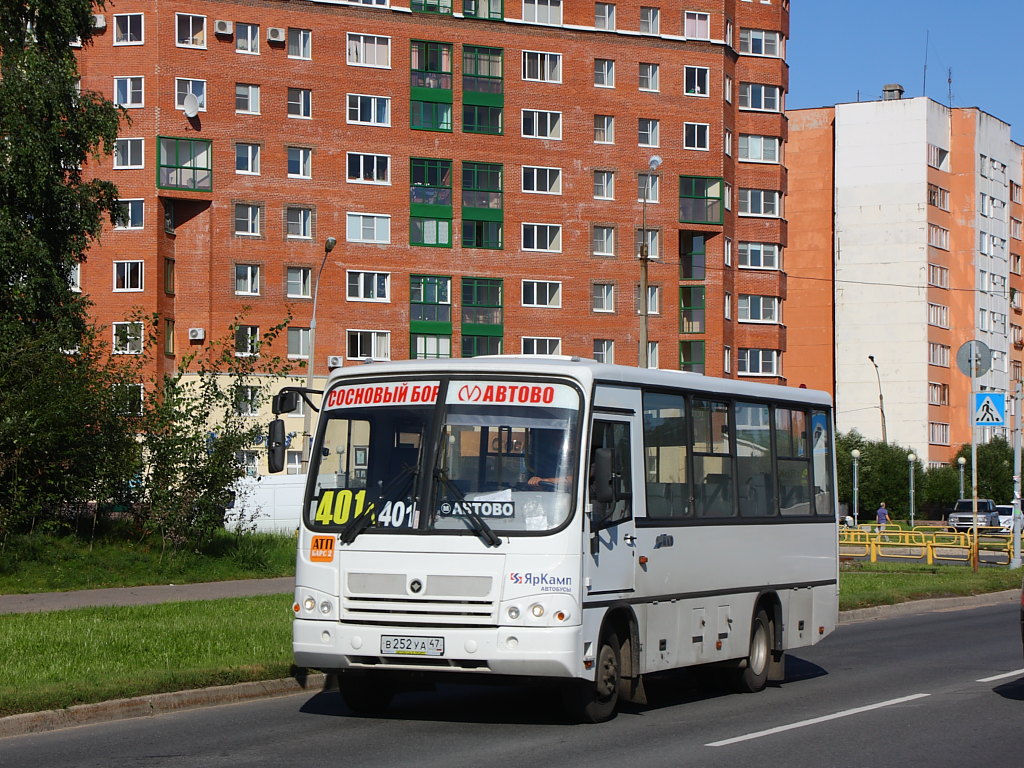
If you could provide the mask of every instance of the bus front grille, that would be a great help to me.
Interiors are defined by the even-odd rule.
[[[494,625],[494,603],[489,601],[469,600],[394,599],[346,596],[343,602],[344,620],[393,625],[410,624],[432,624],[478,626]]]

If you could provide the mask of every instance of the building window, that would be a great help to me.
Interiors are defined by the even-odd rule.
[[[928,308],[928,324],[934,326],[944,328],[949,328],[948,311],[948,307],[940,304],[929,303]]]
[[[521,187],[523,192],[527,193],[560,195],[562,191],[562,173],[561,168],[522,166]]]
[[[684,15],[684,36],[691,39],[698,39],[705,40],[710,39],[710,14],[699,12],[686,11]]]
[[[615,84],[615,64],[614,60],[604,59],[594,59],[594,84],[596,87],[609,88],[613,88]]]
[[[181,78],[175,78],[176,90],[176,109],[185,110],[185,100],[187,96],[191,94],[197,99],[200,111],[206,111],[206,81],[204,80]]]
[[[769,136],[741,134],[739,140],[739,159],[743,161],[771,163],[778,163],[780,142],[779,137]]]
[[[615,311],[615,285],[612,283],[594,283],[592,286],[592,310],[596,313],[610,313]]]
[[[311,208],[306,207],[288,206],[285,212],[285,221],[286,237],[290,239],[312,239],[312,225],[313,213]]]
[[[594,189],[593,198],[598,199],[610,200],[614,199],[615,183],[615,175],[614,171],[594,171],[593,177],[594,181]]]
[[[347,298],[351,301],[363,301],[386,302],[390,301],[390,273],[349,270],[347,274]]]
[[[143,24],[144,17],[142,13],[114,14],[114,45],[140,45],[144,43]]]
[[[375,214],[348,212],[346,220],[346,238],[348,242],[385,244],[390,243],[390,215]]]
[[[638,145],[644,147],[656,147],[660,146],[660,121],[656,119],[646,118],[638,118]]]
[[[732,356],[732,349],[728,346],[723,346],[723,372],[730,375],[732,368],[731,362]]]
[[[260,86],[255,84],[236,83],[236,103],[235,107],[236,113],[243,114],[260,114]]]
[[[144,167],[144,138],[118,138],[115,143],[113,158],[113,169],[138,169]]]
[[[175,321],[172,319],[165,319],[164,324],[164,353],[172,357],[175,353]]]
[[[928,224],[928,231],[929,245],[945,250],[949,250],[949,230],[933,224]]]
[[[707,238],[705,234],[696,232],[680,232],[679,246],[680,258],[680,280],[705,280],[706,276],[707,256],[706,252],[707,246]]]
[[[740,215],[771,217],[780,217],[780,193],[774,190],[740,189],[739,194],[739,211]]]
[[[690,341],[681,341],[679,346],[680,350],[680,369],[684,371],[699,373],[703,374],[705,371],[705,342],[700,340],[692,340]]]
[[[289,28],[287,34],[288,40],[287,44],[288,50],[287,54],[289,58],[307,60],[311,60],[311,30],[300,28]]]
[[[928,184],[928,204],[945,211],[949,211],[949,191],[934,184]]]
[[[287,95],[287,114],[289,118],[311,119],[311,90],[300,88],[288,88]]]
[[[732,296],[731,292],[725,292],[723,298],[723,311],[724,319],[731,320],[732,316]]]
[[[310,328],[289,327],[287,331],[288,353],[288,357],[292,359],[305,359],[309,357]]]
[[[639,90],[643,91],[656,92],[660,90],[660,68],[658,64],[654,63],[645,63],[641,62],[639,65]]]
[[[176,13],[176,43],[177,47],[200,48],[206,48],[206,16],[181,13]]]
[[[462,200],[463,216],[471,218],[493,219],[494,214],[503,210],[503,168],[501,164],[473,162],[466,161],[462,167]]]
[[[775,324],[780,322],[780,301],[779,297],[758,295],[740,294],[738,302],[738,318],[741,322],[762,323],[770,323]]]
[[[701,285],[695,286],[684,286],[680,288],[680,333],[705,333],[705,288]]]
[[[648,315],[660,315],[660,286],[648,285]],[[640,314],[640,289],[639,285],[634,285],[634,300],[637,314]]]
[[[594,115],[594,143],[604,143],[609,144],[614,143],[614,117],[606,115]]]
[[[638,176],[638,202],[656,203],[660,201],[660,176],[656,174],[640,173]]]
[[[259,354],[260,340],[260,332],[258,326],[246,325],[238,325],[235,330],[235,356],[239,357],[248,356],[255,356]]]
[[[614,364],[614,341],[609,339],[594,339],[593,344],[593,358],[596,362],[610,364]]]
[[[113,291],[118,292],[135,292],[144,290],[143,281],[144,262],[139,260],[131,261],[115,261],[113,265],[114,271],[114,282]]]
[[[562,25],[562,0],[523,0],[523,8],[522,17],[523,21],[547,25]]]
[[[660,9],[655,7],[647,7],[641,6],[640,11],[640,32],[644,34],[660,34]]]
[[[561,252],[561,225],[550,224],[522,223],[522,249],[528,251],[551,252]]]
[[[560,140],[562,137],[561,112],[522,109],[522,137]]]
[[[391,41],[390,37],[367,34],[347,33],[347,64],[354,66],[381,68],[390,68],[390,47]]]
[[[144,226],[144,200],[140,199],[123,199],[118,201],[118,220],[114,227],[116,229],[128,230],[133,229],[142,229]]]
[[[410,243],[416,245],[451,247],[452,198],[452,161],[443,159],[413,158],[411,162],[410,193]]]
[[[709,150],[709,131],[710,127],[708,124],[694,123],[684,123],[684,149],[702,150],[706,151]]]
[[[522,77],[524,81],[532,81],[554,83],[562,82],[561,72],[562,58],[561,54],[555,53],[528,51],[523,51]]]
[[[949,404],[948,396],[949,384],[929,382],[928,388],[929,398],[929,404],[943,406]]]
[[[941,288],[949,288],[949,269],[935,264],[929,264],[929,284]]]
[[[780,268],[780,245],[769,243],[741,242],[739,244],[739,264],[740,268],[769,269],[775,270]]]
[[[307,267],[288,267],[286,275],[286,289],[288,298],[311,298],[311,269]]]
[[[240,236],[259,236],[261,233],[261,206],[257,204],[241,203],[235,205],[235,227],[234,234]]]
[[[126,108],[140,108],[144,106],[144,77],[139,76],[135,77],[114,77],[114,105]]]
[[[614,226],[608,225],[593,225],[591,238],[592,246],[592,254],[596,256],[615,256],[615,230]]]
[[[81,263],[75,263],[70,269],[68,276],[69,289],[74,292],[81,292]]]
[[[235,27],[235,48],[236,52],[247,54],[259,54],[259,43],[260,29],[259,25],[239,22]]]
[[[561,354],[561,339],[552,337],[523,337],[521,343],[522,354],[529,355],[557,355]]]
[[[740,83],[739,107],[746,110],[776,112],[781,110],[780,90],[778,86],[753,83]]]
[[[595,20],[594,25],[596,29],[605,30],[613,30],[616,28],[615,9],[615,4],[598,2],[595,5]]]
[[[410,278],[410,320],[413,324],[418,323],[451,323],[451,278],[443,276],[413,275]],[[450,333],[450,324],[446,330]]]
[[[1016,182],[1010,181],[1009,188],[1010,186],[1010,198],[1013,203],[1022,203],[1022,186]]]
[[[949,429],[949,424],[936,422],[929,422],[929,443],[932,444],[948,446],[950,444]]]
[[[680,208],[679,221],[685,223],[706,223],[721,224],[723,215],[723,201],[724,197],[723,182],[722,178],[694,177],[680,176]]]
[[[740,53],[751,55],[779,58],[780,54],[781,33],[774,31],[740,28]]]
[[[173,259],[166,259],[164,263],[164,292],[168,295],[175,295],[175,285],[176,261]]]
[[[467,17],[481,18],[501,21],[504,17],[503,0],[463,0],[463,15]]]
[[[411,9],[415,12],[440,14],[445,15],[450,15],[452,11],[451,0],[411,0]]]
[[[235,287],[234,291],[236,295],[246,295],[255,296],[260,294],[260,283],[259,279],[260,269],[259,265],[247,264],[235,264]]]
[[[779,375],[779,360],[780,354],[777,350],[765,349],[742,348],[739,350],[738,371],[739,375],[762,376],[774,376]]]
[[[503,131],[503,107],[463,104],[463,132],[471,133],[501,135]]]
[[[352,183],[379,184],[390,184],[390,156],[349,152],[347,156],[347,182]]]
[[[634,249],[637,254],[642,254],[645,246],[646,246],[648,258],[653,259],[660,259],[660,230],[656,229],[646,229],[638,228],[635,232],[634,245]]]
[[[709,85],[710,71],[708,67],[686,66],[684,69],[684,93],[687,95],[708,97],[710,92]]]
[[[410,353],[411,359],[447,359],[452,357],[452,338],[450,334],[427,334],[411,333]]]
[[[561,283],[553,281],[522,280],[522,306],[531,307],[561,308]]]
[[[421,101],[411,101],[410,106],[410,127],[417,130],[425,130],[449,132],[452,130],[452,105],[448,103]]]
[[[929,344],[929,364],[944,367],[949,367],[949,360],[950,346],[931,342]]]
[[[113,337],[112,354],[141,354],[143,347],[143,324],[139,322],[116,322],[112,324]]]
[[[451,231],[452,223],[451,218],[411,217],[410,222],[410,245],[417,245],[443,247],[450,247],[452,243]]]
[[[463,248],[484,249],[503,249],[503,223],[498,221],[474,220],[464,219],[462,229],[462,244]]]
[[[948,170],[948,161],[949,151],[934,144],[928,144],[927,152],[928,164],[936,169],[945,171]]]
[[[312,149],[305,147],[299,147],[289,146],[287,149],[287,174],[289,178],[302,178],[306,179],[311,178],[311,169]]]
[[[260,144],[239,143],[235,145],[235,169],[237,174],[260,175]]]
[[[482,330],[492,330],[500,327],[503,323],[503,299],[502,280],[497,278],[473,278],[467,277],[462,279],[462,319],[464,334],[467,332],[465,326],[471,326],[470,335],[481,335]]]
[[[496,96],[503,94],[503,50],[499,48],[494,48],[466,45],[463,50],[463,91],[469,93]]]
[[[390,332],[386,331],[360,330],[348,330],[347,335],[347,354],[350,359],[367,359],[390,360]]]

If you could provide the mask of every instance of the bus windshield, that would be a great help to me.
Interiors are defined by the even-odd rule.
[[[478,381],[432,381],[377,384],[341,384],[326,395],[322,417],[325,422],[309,466],[315,478],[305,520],[312,530],[340,532],[343,539],[365,531],[484,533],[488,536],[551,531],[563,525],[572,514],[579,446],[579,394],[568,385]]]

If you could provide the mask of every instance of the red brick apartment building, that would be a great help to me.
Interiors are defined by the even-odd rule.
[[[650,365],[783,382],[785,274],[782,270],[785,118],[789,0],[689,0],[681,6],[650,0],[609,3],[575,0],[389,0],[119,0],[95,18],[96,37],[80,56],[82,87],[103,93],[128,109],[114,156],[95,169],[118,185],[129,223],[105,232],[78,276],[118,353],[138,352],[142,343],[130,319],[134,308],[162,316],[160,360],[171,369],[183,353],[223,336],[236,315],[244,318],[236,349],[244,354],[257,334],[292,314],[292,325],[276,350],[301,361],[309,356],[309,322],[319,273],[315,372],[363,358],[448,357],[495,353],[561,353],[636,365],[638,360],[640,244],[649,244]],[[338,240],[324,263],[326,239]]]

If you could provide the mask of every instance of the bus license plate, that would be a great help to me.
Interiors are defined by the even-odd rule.
[[[440,656],[444,654],[444,637],[426,637],[382,635],[381,640],[381,655]]]

